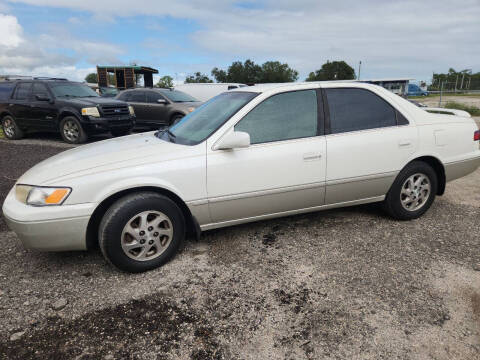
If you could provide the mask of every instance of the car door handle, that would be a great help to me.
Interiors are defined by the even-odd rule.
[[[303,159],[306,161],[319,160],[321,158],[321,154],[319,153],[315,153],[311,152],[313,153],[306,153],[303,155]]]
[[[411,145],[412,144],[410,140],[401,140],[400,142],[399,140],[398,146],[401,147],[407,147]]]

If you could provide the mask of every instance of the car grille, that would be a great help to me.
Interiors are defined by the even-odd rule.
[[[102,113],[104,117],[116,117],[120,116],[129,115],[129,112],[128,105],[118,105],[114,104],[116,105],[102,105],[101,108]]]

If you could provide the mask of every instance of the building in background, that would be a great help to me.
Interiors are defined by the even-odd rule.
[[[358,81],[373,84],[381,86],[390,91],[398,95],[403,96],[407,96],[408,92],[408,86],[410,81],[415,79],[407,78],[387,78],[383,79],[363,79]]]

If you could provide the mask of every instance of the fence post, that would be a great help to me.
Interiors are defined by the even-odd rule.
[[[438,107],[441,107],[442,98],[443,88],[445,81],[443,81],[442,83],[441,81],[440,96],[439,103]]]

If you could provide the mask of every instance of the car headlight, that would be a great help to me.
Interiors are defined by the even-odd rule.
[[[128,106],[129,111],[130,115],[135,116],[135,114],[133,106]]]
[[[197,108],[191,107],[190,106],[187,110],[189,111],[187,112],[192,112]]]
[[[100,117],[100,115],[97,107],[89,107],[85,108],[82,108],[81,111],[82,115],[96,117]]]
[[[64,202],[71,192],[71,188],[65,187],[47,187],[24,185],[18,184],[15,189],[17,200],[25,204],[35,206],[51,206],[60,205]]]

